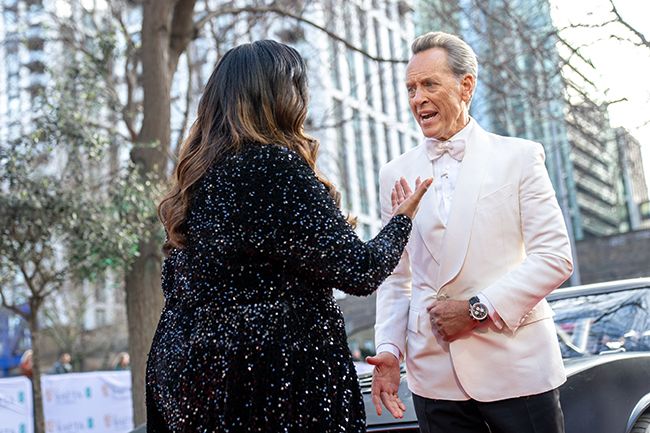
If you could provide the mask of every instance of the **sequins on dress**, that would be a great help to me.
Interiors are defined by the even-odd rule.
[[[166,302],[149,354],[146,377],[148,432],[203,432],[336,433],[365,431],[365,413],[356,374],[347,345],[343,317],[332,295],[333,287],[358,296],[371,294],[396,266],[412,230],[409,217],[396,215],[375,238],[365,243],[359,239],[310,168],[295,152],[276,145],[247,145],[243,151],[213,166],[199,183],[187,218],[188,247],[173,251],[163,263],[162,284]]]

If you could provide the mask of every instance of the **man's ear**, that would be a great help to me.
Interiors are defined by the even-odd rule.
[[[464,102],[468,103],[472,96],[475,89],[476,84],[476,80],[474,76],[470,74],[465,74],[460,82],[461,88],[461,97]]]

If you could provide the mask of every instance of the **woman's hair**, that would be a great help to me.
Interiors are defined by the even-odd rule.
[[[230,50],[221,58],[206,85],[199,103],[197,117],[180,149],[178,163],[174,171],[170,189],[158,205],[158,215],[167,232],[167,241],[164,247],[166,253],[172,248],[182,248],[186,246],[186,236],[184,225],[195,186],[213,163],[240,151],[245,143],[282,145],[298,153],[315,172],[317,177],[328,189],[335,199],[337,194],[332,184],[319,174],[315,166],[318,149],[318,141],[304,133],[303,127],[307,114],[308,99],[306,69],[305,62],[295,49],[271,40],[263,40],[241,45]]]

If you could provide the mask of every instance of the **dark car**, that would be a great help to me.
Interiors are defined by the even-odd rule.
[[[547,298],[554,310],[557,333],[568,378],[566,383],[560,388],[567,433],[650,433],[650,278],[635,279],[558,289]],[[370,395],[371,374],[360,374],[360,382],[364,396],[369,432],[414,432],[418,430],[412,399],[403,373],[399,394],[408,408],[403,419],[395,420],[386,410],[381,417],[377,416]],[[359,345],[358,339],[351,335],[355,346]]]

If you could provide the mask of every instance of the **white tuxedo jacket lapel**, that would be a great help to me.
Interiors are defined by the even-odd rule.
[[[445,231],[445,226],[439,214],[439,199],[434,188],[430,188],[422,199],[418,213],[415,219],[415,225],[427,249],[437,263],[440,263],[440,253]],[[427,154],[425,145],[420,145],[420,152],[416,153],[416,161],[411,166],[414,174],[414,179],[418,176],[423,180],[433,175],[433,166]]]
[[[465,156],[461,165],[451,206],[447,226],[440,249],[439,269],[435,287],[443,294],[443,287],[459,273],[467,252],[477,203],[482,184],[486,171],[486,166],[489,162],[490,143],[489,136],[476,124],[466,144]]]

